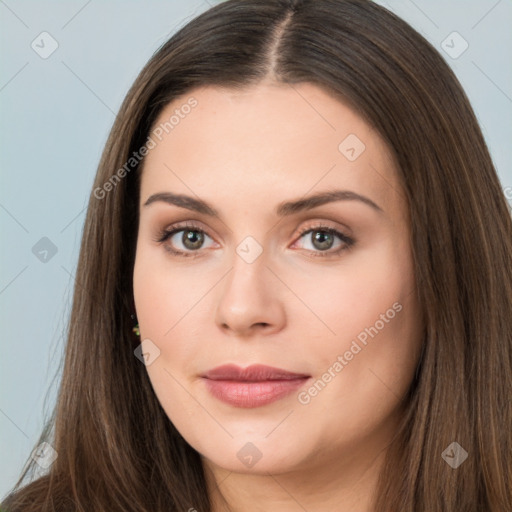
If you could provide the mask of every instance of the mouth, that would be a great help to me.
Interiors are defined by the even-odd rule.
[[[304,385],[312,377],[306,374],[291,372],[283,369],[260,365],[254,365],[244,368],[231,364],[212,369],[201,376],[205,383],[207,389],[212,396],[232,406],[244,408],[250,408],[262,406],[283,398]]]

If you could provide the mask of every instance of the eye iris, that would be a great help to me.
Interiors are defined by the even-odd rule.
[[[203,244],[204,236],[202,232],[192,230],[184,231],[182,239],[184,246],[191,250],[199,248]],[[190,246],[189,241],[191,244]]]
[[[316,231],[315,230],[313,239],[314,243],[319,242],[319,245],[314,245],[319,249],[323,249],[321,250],[329,249],[332,245],[333,241],[333,237],[331,233],[324,231]],[[326,239],[328,240],[326,244]]]

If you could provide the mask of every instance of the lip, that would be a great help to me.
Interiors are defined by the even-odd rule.
[[[304,385],[311,376],[301,373],[295,373],[282,369],[258,364],[243,368],[233,364],[228,364],[217,367],[201,375],[209,392],[218,399],[233,406],[245,408],[250,408],[262,406],[283,398]]]
[[[309,375],[301,373],[295,373],[282,369],[259,364],[250,365],[244,369],[234,364],[227,364],[212,369],[201,376],[211,380],[249,381],[254,382],[258,381],[279,380],[288,380],[300,378],[309,377]]]

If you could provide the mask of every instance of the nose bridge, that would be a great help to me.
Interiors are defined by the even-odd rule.
[[[253,301],[262,295],[266,295],[269,291],[269,287],[267,282],[271,273],[267,267],[269,262],[267,252],[259,242],[251,236],[246,236],[235,248],[235,253],[232,260],[232,267],[227,277],[224,293],[236,294],[245,302],[252,297]]]
[[[232,330],[241,332],[251,328],[254,324],[261,324],[277,326],[281,321],[283,313],[276,288],[275,277],[269,269],[268,251],[252,236],[246,236],[236,247],[232,262],[232,266],[224,282],[217,307],[217,322],[224,327],[228,327]]]

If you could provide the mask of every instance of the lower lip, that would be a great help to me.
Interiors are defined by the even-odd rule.
[[[205,384],[209,392],[218,399],[233,406],[245,408],[252,408],[262,406],[278,400],[286,396],[300,388],[310,378],[308,377],[286,380],[271,380],[255,382],[231,381],[212,380],[204,378]]]

